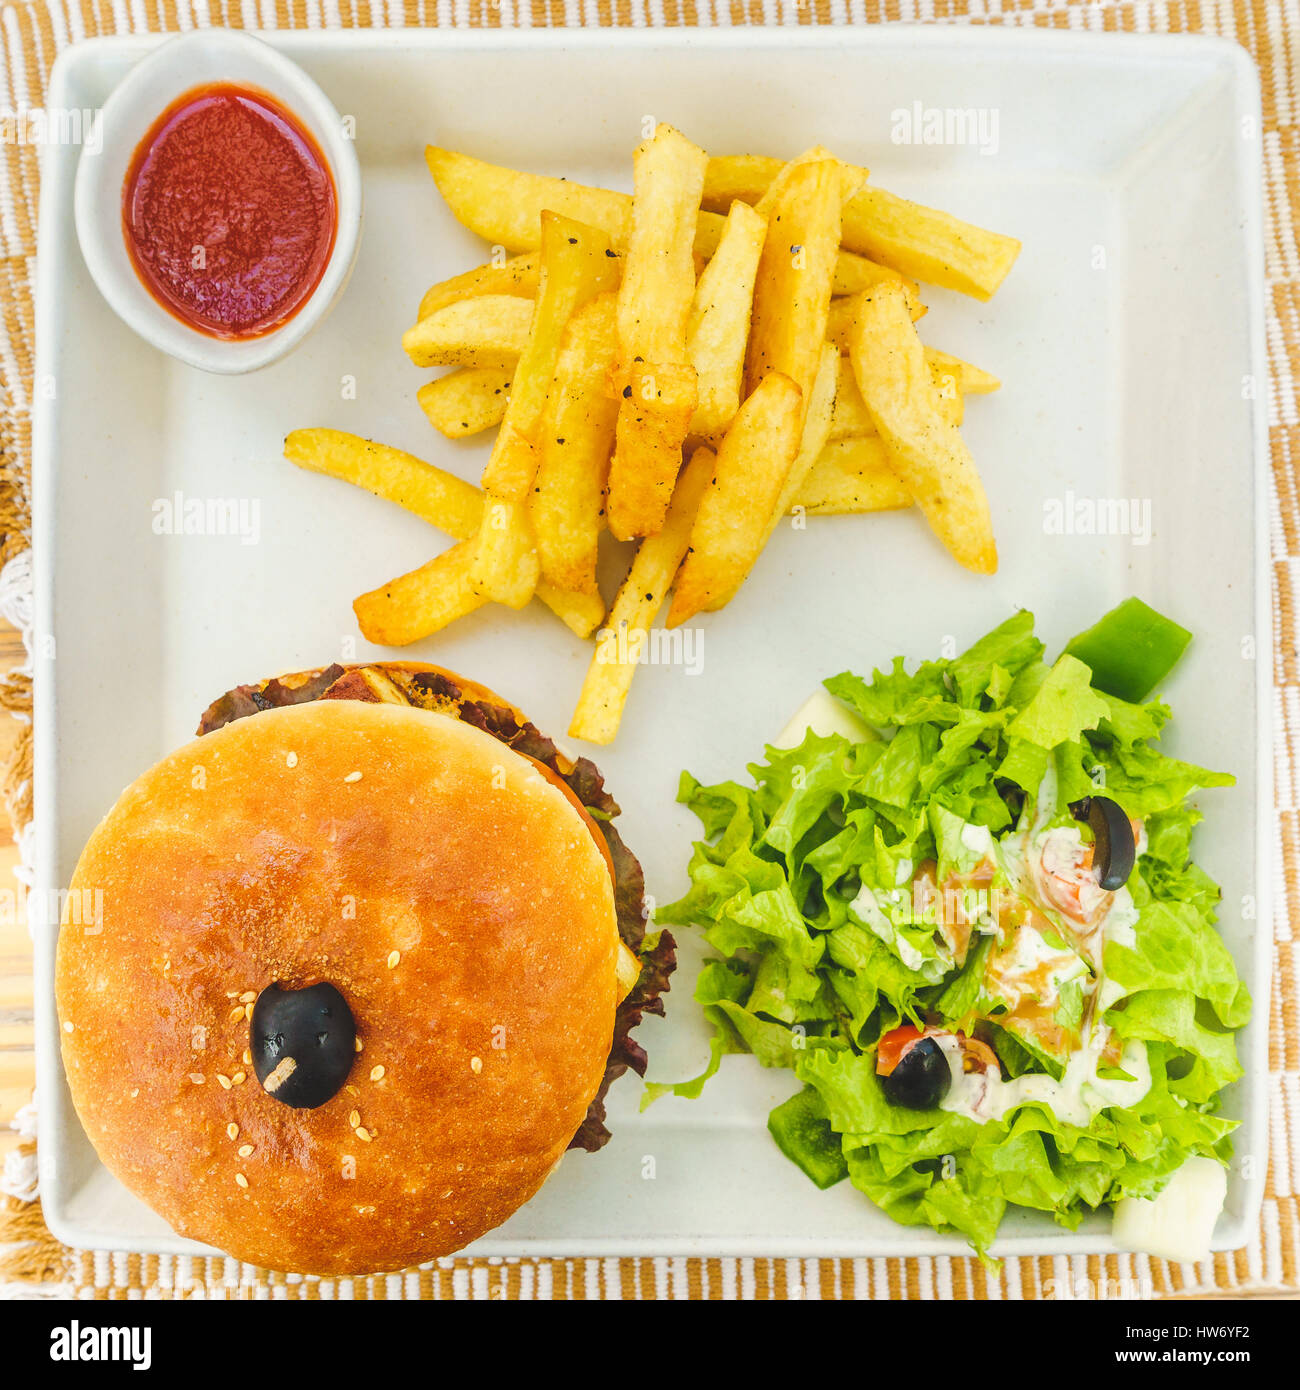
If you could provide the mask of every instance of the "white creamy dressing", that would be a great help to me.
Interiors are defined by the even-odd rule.
[[[1061,1121],[1086,1129],[1096,1114],[1109,1106],[1128,1107],[1140,1100],[1150,1090],[1151,1078],[1146,1043],[1132,1039],[1125,1045],[1118,1068],[1133,1079],[1103,1078],[1097,1074],[1108,1031],[1104,1026],[1091,1028],[1083,1047],[1071,1054],[1061,1080],[1039,1073],[1006,1080],[996,1073],[964,1072],[960,1044],[954,1035],[936,1039],[946,1055],[952,1074],[952,1087],[939,1107],[981,1123],[1002,1119],[1011,1109],[1040,1101]]]
[[[979,858],[987,858],[996,863],[998,859],[996,845],[989,827],[968,823],[962,826],[960,836],[962,846]]]
[[[934,984],[951,968],[953,963],[950,954],[945,962],[939,959],[926,960],[921,951],[908,941],[882,909],[874,891],[864,883],[849,906],[850,912],[898,955],[900,959],[910,970],[927,975],[934,973]]]
[[[1136,947],[1137,941],[1135,927],[1140,915],[1126,886],[1115,894],[1115,899],[1104,922],[1103,957],[1104,945],[1112,942],[1131,949]],[[1096,986],[1096,1013],[1102,1014],[1126,994],[1126,990],[1105,974],[1104,969],[1100,969]]]
[[[1080,903],[1086,911],[1096,910],[1096,924],[1088,935],[1094,973],[1076,956],[1076,969],[1032,926],[1021,927],[1013,941],[1009,973],[1004,958],[1003,973],[1013,975],[1022,964],[1026,975],[1051,960],[1047,974],[1054,991],[1069,978],[1082,980],[1085,999],[1082,1045],[1069,1055],[1061,1080],[1045,1075],[1026,1075],[1006,1081],[996,1073],[966,1072],[960,1042],[955,1036],[936,1037],[949,1063],[953,1083],[940,1108],[982,1123],[1001,1119],[1010,1111],[1025,1104],[1042,1103],[1060,1120],[1084,1128],[1103,1108],[1132,1106],[1150,1091],[1151,1076],[1146,1043],[1129,1039],[1122,1051],[1118,1069],[1129,1078],[1099,1076],[1111,1030],[1102,1020],[1103,1013],[1126,992],[1104,974],[1105,946],[1112,942],[1130,947],[1136,944],[1135,926],[1139,915],[1127,886],[1093,900],[1089,890],[1096,884],[1089,875],[1081,881]],[[1081,830],[1073,826],[1044,828],[1056,800],[1055,772],[1050,766],[1037,798],[1034,820],[1026,830],[994,842],[986,827],[965,826],[961,843],[973,852],[987,854],[1005,873],[1013,891],[1033,902],[1055,923],[1062,920],[1037,889],[1041,873],[1073,871],[1082,842]],[[1061,939],[1067,943],[1075,933],[1062,926]],[[1145,849],[1145,833],[1138,836],[1138,854]]]

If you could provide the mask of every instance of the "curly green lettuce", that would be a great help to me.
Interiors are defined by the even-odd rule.
[[[693,847],[688,893],[656,914],[661,922],[696,926],[720,957],[705,964],[695,994],[714,1028],[710,1065],[694,1081],[648,1087],[647,1103],[666,1091],[696,1097],[727,1053],[751,1052],[763,1066],[790,1069],[804,1088],[773,1113],[769,1127],[784,1151],[821,1187],[846,1179],[899,1222],[963,1234],[981,1255],[990,1247],[1008,1205],[1042,1210],[1070,1229],[1089,1211],[1124,1197],[1152,1197],[1191,1154],[1227,1160],[1232,1124],[1217,1113],[1219,1093],[1241,1074],[1233,1034],[1248,1018],[1250,999],[1214,923],[1220,889],[1191,859],[1195,791],[1232,784],[1233,778],[1168,757],[1155,746],[1171,712],[1159,699],[1131,704],[1094,687],[1089,666],[1068,653],[1049,665],[1028,612],[1019,612],[955,659],[926,662],[910,673],[900,659],[870,680],[845,672],[824,685],[881,736],[860,742],[815,734],[748,767],[749,779],[705,786],[683,773],[679,797],[701,819],[704,838]],[[1061,1075],[1061,1058],[987,1014],[984,973],[987,936],[959,960],[932,924],[891,908],[863,917],[862,901],[888,904],[919,862],[933,859],[942,873],[969,867],[971,835],[1001,841],[1041,797],[1055,797],[1038,815],[1068,823],[1069,805],[1100,789],[1145,827],[1145,841],[1128,885],[1137,919],[1130,936],[1105,944],[1105,1021],[1120,1042],[1144,1046],[1153,1079],[1140,1101],[1102,1109],[1084,1126],[1059,1118],[1048,1103],[1028,1102],[985,1122],[945,1109],[918,1111],[891,1104],[876,1072],[876,1047],[882,1035],[904,1023],[956,1029],[981,1010],[1004,1075]],[[1063,981],[1057,1019],[1075,1027],[1083,1004],[1077,981]]]

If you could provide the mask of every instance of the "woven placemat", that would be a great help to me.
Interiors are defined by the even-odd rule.
[[[351,1298],[1042,1298],[1097,1295],[1159,1297],[1280,1291],[1300,1289],[1300,1221],[1294,1167],[1300,1148],[1300,1032],[1291,909],[1298,881],[1296,762],[1300,749],[1300,685],[1295,624],[1300,535],[1300,501],[1294,464],[1300,452],[1294,381],[1300,358],[1300,259],[1293,230],[1300,224],[1300,129],[1296,122],[1300,11],[1260,0],[1172,3],[1056,3],[1051,0],[887,0],[736,0],[729,4],[674,0],[532,0],[451,0],[374,4],[364,0],[260,0],[258,5],[151,0],[111,6],[104,0],[0,4],[0,111],[41,106],[50,69],[61,47],[87,36],[225,25],[239,28],[253,14],[262,28],[348,28],[375,25],[502,27],[790,25],[901,22],[999,23],[1111,31],[1212,33],[1240,42],[1259,63],[1263,89],[1272,461],[1271,532],[1278,720],[1278,883],[1270,1047],[1271,1155],[1260,1231],[1247,1249],[1183,1267],[1140,1256],[1014,1259],[994,1274],[966,1257],[904,1260],[633,1259],[442,1261],[434,1268],[370,1279],[328,1280],[269,1274],[229,1261],[92,1253],[63,1248],[44,1230],[38,1203],[8,1199],[0,1224],[0,1281],[30,1281],[42,1293],[84,1297]],[[29,528],[30,410],[33,388],[33,267],[36,244],[38,166],[32,145],[0,143],[0,588],[22,584]],[[2,787],[18,827],[30,821],[30,745],[25,737]],[[0,705],[30,715],[30,682],[20,674],[0,684]]]

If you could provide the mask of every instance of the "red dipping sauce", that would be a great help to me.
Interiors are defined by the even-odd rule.
[[[265,93],[231,84],[216,84],[191,90],[162,113],[135,151],[123,187],[123,226],[126,245],[140,278],[158,301],[181,321],[216,338],[256,338],[281,326],[299,310],[318,285],[333,250],[337,228],[337,201],[331,171],[314,139],[289,111]]]

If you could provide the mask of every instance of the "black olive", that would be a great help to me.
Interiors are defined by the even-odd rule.
[[[333,985],[323,982],[302,989],[289,991],[274,983],[262,991],[254,1004],[250,1027],[250,1047],[256,1076],[268,1094],[294,1108],[316,1108],[332,1098],[343,1085],[355,1059],[356,1025],[345,998]]]
[[[1136,854],[1136,844],[1132,825],[1127,815],[1117,803],[1106,797],[1094,796],[1071,804],[1070,809],[1076,819],[1087,821],[1093,833],[1095,845],[1093,867],[1101,889],[1114,892],[1126,884],[1133,870]]]
[[[882,1078],[882,1085],[888,1099],[894,1104],[913,1110],[928,1110],[937,1107],[950,1090],[952,1077],[948,1058],[934,1038],[925,1037],[913,1044],[902,1057],[892,1072]]]

